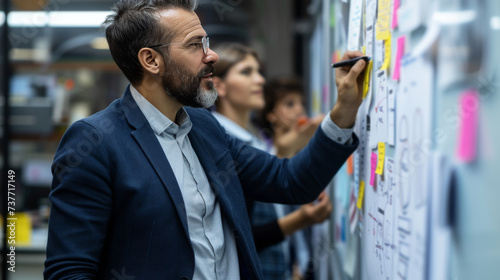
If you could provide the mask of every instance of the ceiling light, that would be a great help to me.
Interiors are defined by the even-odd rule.
[[[500,17],[498,16],[494,16],[490,18],[490,25],[491,29],[496,30],[500,30]]]
[[[435,12],[433,15],[433,19],[437,22],[442,25],[455,25],[468,23],[473,21],[476,17],[476,11],[472,10],[464,10],[462,11],[440,12]]]
[[[23,12],[18,11],[14,12],[10,12],[8,16],[8,22],[10,27],[43,27],[47,26],[52,27],[96,27],[100,27],[107,17],[112,12],[102,11],[83,11],[79,12],[73,11],[38,12]],[[0,24],[3,24],[5,20],[5,15],[2,11],[0,14]]]

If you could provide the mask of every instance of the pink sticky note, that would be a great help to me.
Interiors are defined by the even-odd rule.
[[[393,30],[397,27],[398,23],[398,9],[400,5],[400,0],[394,0],[393,5],[392,21],[391,25],[391,29]]]
[[[375,176],[376,173],[375,173],[377,165],[377,154],[373,152],[372,151],[371,158],[371,168],[370,185],[373,186],[374,186]]]
[[[402,36],[397,39],[397,44],[396,57],[394,71],[392,79],[397,80],[401,79],[400,78],[400,72],[401,60],[404,54],[405,36]]]
[[[475,90],[471,89],[463,93],[460,97],[461,116],[461,120],[459,134],[459,140],[457,154],[458,159],[464,162],[470,162],[474,160],[476,156],[476,146],[478,122],[479,102],[478,94]]]

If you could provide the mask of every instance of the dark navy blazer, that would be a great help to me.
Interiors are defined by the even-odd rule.
[[[50,279],[191,279],[194,271],[194,255],[189,236],[184,202],[170,164],[183,164],[168,161],[151,127],[127,89],[123,98],[114,101],[106,110],[72,124],[63,137],[56,153],[52,167],[54,178],[50,196],[52,203],[44,277]],[[236,241],[242,279],[262,279],[245,204],[245,198],[268,202],[301,204],[314,200],[324,188],[359,143],[354,134],[354,144],[346,146],[338,144],[331,140],[319,129],[309,145],[291,160],[282,160],[247,145],[229,136],[206,109],[186,108],[193,125],[188,136],[220,204],[222,216],[232,228]]]

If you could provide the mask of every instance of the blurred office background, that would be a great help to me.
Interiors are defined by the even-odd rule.
[[[1,27],[6,29],[5,12],[7,8],[8,31],[0,39],[1,65],[1,104],[5,105],[6,88],[9,88],[8,109],[9,127],[1,129],[3,171],[11,170],[15,171],[15,207],[18,223],[16,254],[16,273],[8,273],[8,279],[42,279],[43,264],[45,253],[48,214],[50,210],[49,194],[52,177],[50,168],[54,153],[65,130],[71,123],[105,108],[109,103],[123,94],[128,82],[111,58],[101,25],[106,15],[110,13],[114,0],[2,0],[0,18]],[[311,1],[286,0],[272,1],[250,1],[200,0],[197,11],[213,45],[223,41],[238,41],[255,47],[264,62],[262,71],[268,76],[284,74],[302,74],[302,37],[307,32],[309,15],[307,11]],[[4,209],[7,196],[2,189],[0,206]],[[0,120],[3,125],[5,106],[1,106]],[[2,257],[2,267],[6,263]]]
[[[321,231],[326,235],[314,246],[317,279],[497,279],[500,272],[500,239],[500,216],[495,215],[500,190],[496,185],[496,174],[500,165],[497,144],[500,138],[500,131],[497,126],[500,79],[498,48],[500,41],[500,1],[494,0],[199,0],[197,12],[213,46],[222,41],[237,41],[255,47],[262,61],[262,71],[267,79],[286,74],[299,77],[305,85],[309,114],[329,111],[336,99],[331,62],[338,61],[354,28],[364,31],[355,43],[359,46],[370,46],[376,60],[382,44],[368,44],[366,18],[350,21],[355,4],[367,11],[367,3],[401,4],[399,22],[418,21],[409,31],[397,26],[392,32],[394,40],[384,47],[393,49],[392,60],[387,75],[393,73],[397,38],[406,37],[406,52],[415,51],[420,42],[428,42],[424,51],[430,71],[413,72],[410,76],[420,79],[429,76],[430,115],[428,127],[442,130],[440,135],[433,129],[432,142],[428,155],[450,163],[453,175],[437,174],[430,164],[428,170],[438,184],[445,179],[452,181],[453,192],[441,192],[442,199],[431,206],[430,190],[425,202],[426,215],[420,225],[425,237],[411,248],[385,242],[375,244],[378,237],[403,238],[395,214],[390,227],[376,222],[369,209],[352,207],[351,190],[355,189],[352,171],[341,170],[329,190],[335,206],[330,222]],[[15,171],[15,207],[17,220],[16,273],[1,274],[2,278],[21,280],[42,279],[50,204],[48,197],[52,178],[50,166],[60,138],[71,123],[105,108],[111,102],[122,95],[128,83],[110,56],[101,24],[116,0],[1,0],[0,21],[2,29],[0,40],[0,101],[2,188],[0,205],[2,215],[6,215],[8,170]],[[471,88],[479,95],[478,124],[473,129],[475,157],[468,162],[457,162],[455,156],[458,128],[460,116],[459,95]],[[447,239],[440,246],[432,224],[438,217]],[[378,189],[370,187],[365,196],[365,205],[374,201]],[[415,180],[417,194],[432,184]],[[374,97],[377,78],[373,76],[379,69],[373,69],[371,86]],[[388,147],[386,154],[391,157],[397,155],[394,147]],[[1,266],[5,272],[6,262],[2,253]],[[410,71],[402,69],[402,77]],[[423,258],[415,260],[415,252]],[[362,123],[365,114],[356,123]]]

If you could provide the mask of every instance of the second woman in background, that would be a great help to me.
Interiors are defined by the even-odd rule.
[[[229,134],[255,147],[271,152],[270,148],[274,145],[267,145],[257,137],[259,131],[251,122],[252,112],[263,109],[265,105],[264,98],[264,90],[265,78],[259,73],[260,65],[256,51],[237,42],[217,46],[214,50],[219,54],[219,62],[215,65],[214,84],[218,91],[219,95],[214,115]],[[330,215],[332,208],[331,202],[324,192],[316,202],[304,205],[291,212],[286,211],[287,207],[282,205],[259,202],[247,202],[247,208],[263,274],[265,279],[292,279],[292,267],[298,263],[296,259],[292,259],[290,247],[290,240],[286,237],[299,230],[314,224],[322,222]],[[276,155],[281,156],[290,156],[303,146],[312,136],[321,121],[310,121],[302,125],[295,135],[290,134],[290,131],[283,131],[283,135],[288,136],[276,146]],[[281,130],[276,131],[280,136]],[[302,272],[307,268],[302,267]]]

